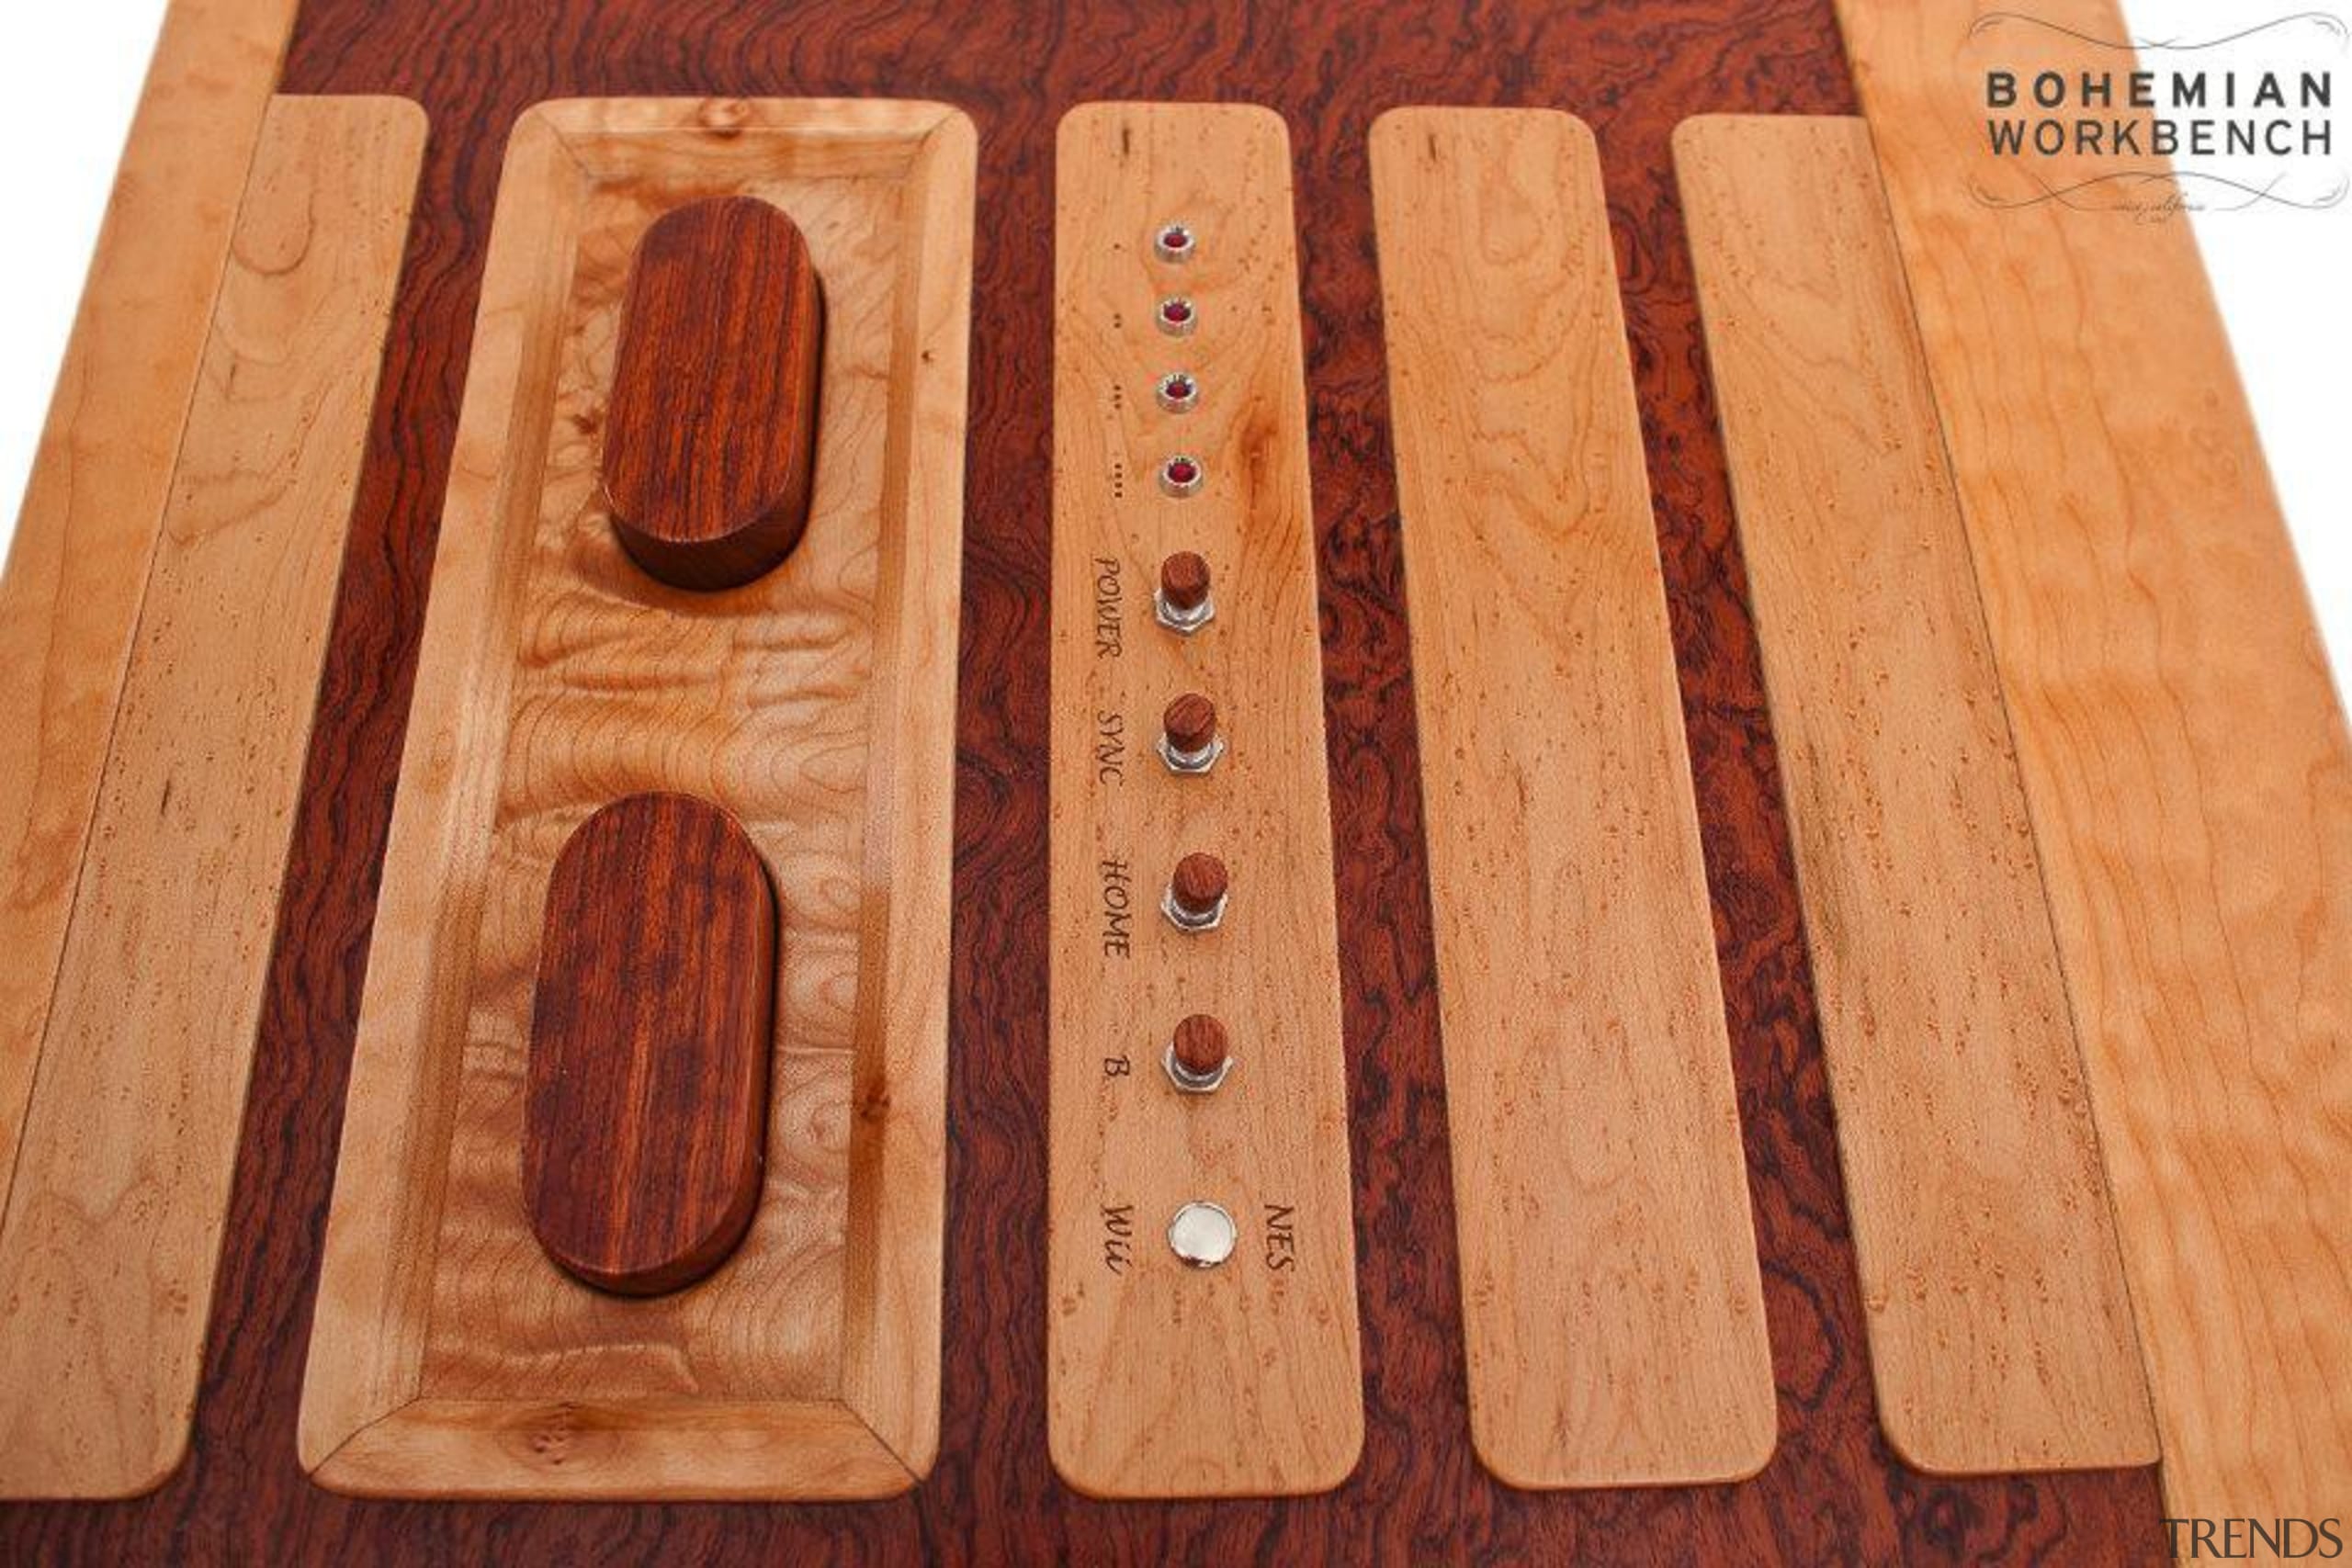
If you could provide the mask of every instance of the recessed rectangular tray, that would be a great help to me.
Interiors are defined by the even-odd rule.
[[[503,172],[358,1034],[300,1425],[301,1461],[323,1485],[368,1495],[850,1499],[899,1493],[928,1471],[937,1435],[954,704],[975,139],[968,119],[939,105],[884,101],[587,100],[541,105],[517,124]],[[604,1296],[558,1271],[533,1241],[521,1194],[523,1089],[539,916],[554,854],[587,813],[623,794],[685,790],[733,811],[763,854],[783,909],[770,1126],[763,1204],[742,1247],[707,1280],[650,1301]],[[621,293],[638,234],[678,203],[733,192],[772,199],[803,228],[829,296],[815,490],[807,537],[782,567],[741,589],[705,595],[664,588],[626,559],[602,511],[594,475]]]

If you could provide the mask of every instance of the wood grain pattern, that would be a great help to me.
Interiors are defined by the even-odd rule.
[[[0,583],[0,731],[13,740],[0,750],[0,1185],[13,1172],[60,980],[60,967],[140,613],[228,260],[232,233],[298,0],[176,0],[169,6],[116,179]]]
[[[1996,158],[1983,149],[1982,71],[2005,58],[2065,72],[2130,69],[2132,58],[2041,28],[2021,57],[2014,29],[1971,33],[1973,7],[1941,2],[1903,10],[1842,6],[1978,570],[2088,1070],[2164,1449],[2166,1500],[2174,1516],[2278,1517],[2338,1515],[2352,1491],[2352,747],[2221,322],[2188,225],[2048,203],[2010,210],[1983,204],[2040,176],[2063,186],[2078,170]],[[2128,36],[2106,0],[2064,0],[2035,14],[2098,39]]]
[[[761,1498],[833,1495],[846,1475],[897,1492],[929,1468],[937,1423],[947,925],[947,792],[973,141],[968,122],[939,106],[902,102],[620,100],[546,105],[523,118],[509,150],[401,795],[354,1073],[303,1404],[301,1458],[327,1486],[431,1495],[704,1496],[704,1471]],[[765,862],[784,914],[764,1190],[754,1224],[727,1269],[673,1297],[628,1302],[588,1289],[547,1264],[526,1222],[518,1149],[534,950],[554,858],[577,823],[617,794],[688,791],[733,815]],[[738,192],[788,210],[834,283],[825,377],[831,389],[807,537],[784,566],[732,595],[688,594],[649,581],[618,549],[597,493],[593,434],[604,426],[623,283],[643,229],[679,203]],[[570,1434],[581,1428],[629,1434],[586,1463]],[[783,1432],[854,1450],[790,1453]],[[480,1416],[470,1450],[458,1412]]]
[[[543,1502],[555,1491],[549,1476],[560,1474],[566,1496],[651,1495],[669,1501],[737,1502],[747,1497],[786,1495],[796,1501],[867,1501],[902,1493],[911,1484],[907,1461],[876,1433],[867,1416],[841,1400],[740,1401],[673,1396],[623,1402],[426,1397],[415,1400],[357,1434],[334,1454],[334,1486],[359,1496],[429,1495]]]
[[[1703,117],[1679,129],[1677,161],[1785,781],[1864,1297],[1881,1419],[1897,1450],[1924,1470],[1976,1473],[2154,1462],[2155,1437],[2095,1124],[1976,582],[1866,126],[1847,117]]]
[[[1363,1425],[1327,768],[1319,668],[1288,140],[1280,120],[1255,107],[1083,105],[1064,116],[1057,139],[1052,761],[1050,1232],[1047,1296],[1048,1430],[1056,1469],[1075,1488],[1100,1496],[1223,1496],[1321,1491],[1340,1483],[1357,1461]],[[1160,1066],[1182,1019],[1215,1010],[1247,1059],[1214,1098],[1180,1094]],[[1191,692],[1220,708],[1229,749],[1207,775],[1177,776],[1155,752],[1166,704]],[[1155,623],[1151,591],[1165,558],[1186,549],[1206,559],[1217,583],[1216,618],[1187,637]],[[1165,1238],[1172,1215],[1196,1199],[1224,1207],[1241,1233],[1233,1257],[1212,1270],[1188,1267]],[[1202,488],[1188,497],[1163,494],[1152,475],[1176,451],[1203,464]],[[1152,399],[1159,377],[1181,367],[1199,380],[1197,405],[1171,414]],[[1180,220],[1198,236],[1195,254],[1179,266],[1155,258],[1152,234]],[[1199,313],[1191,336],[1169,338],[1153,321],[1159,300],[1181,293]],[[1226,910],[1216,930],[1188,934],[1161,915],[1163,890],[1180,908]]]
[[[818,407],[823,298],[806,243],[789,217],[758,197],[724,197],[686,204],[654,221],[639,243],[623,305],[601,470],[605,497],[622,544],[643,569],[674,587],[713,590],[738,586],[774,568],[797,543],[807,524]]]
[[[142,602],[0,1238],[0,1493],[108,1496],[152,1489],[185,1452],[285,864],[341,555],[416,184],[425,127],[414,105],[390,100],[286,100],[274,103],[263,124]]]
[[[435,126],[311,753],[190,1459],[164,1489],[136,1505],[0,1507],[0,1557],[112,1563],[426,1558],[550,1562],[782,1560],[819,1566],[1080,1562],[2112,1562],[2159,1558],[2162,1504],[2148,1469],[1978,1480],[1924,1477],[1895,1460],[1879,1434],[1774,757],[1674,194],[1668,132],[1698,111],[1849,113],[1853,103],[1828,0],[1634,0],[1599,7],[1447,0],[1419,9],[1302,3],[1281,15],[1239,0],[579,0],[486,7],[468,0],[307,0],[286,77],[293,90],[405,92],[424,100]],[[953,889],[956,900],[939,1462],[922,1486],[887,1504],[651,1507],[503,1502],[458,1507],[355,1499],[311,1485],[296,1461],[300,1381],[393,794],[500,172],[515,118],[538,99],[570,96],[925,92],[951,98],[977,121],[979,208],[963,570]],[[1293,134],[1367,1408],[1363,1457],[1347,1483],[1327,1495],[1263,1501],[1101,1504],[1055,1476],[1045,1435],[1053,135],[1070,105],[1108,96],[1252,100],[1279,112]],[[1470,1443],[1436,994],[1365,146],[1371,119],[1398,101],[1573,106],[1594,127],[1611,205],[1704,841],[1770,1328],[1781,1440],[1751,1481],[1636,1492],[1519,1492],[1492,1480]]]
[[[729,815],[690,795],[640,793],[599,808],[567,840],[551,870],[533,993],[524,1142],[524,1192],[534,1232],[551,1259],[588,1283],[627,1294],[656,1294],[694,1282],[726,1260],[751,1223],[761,1192],[775,986],[777,918],[774,892],[757,850]]]
[[[1599,164],[1589,129],[1556,111],[1392,109],[1374,125],[1370,146],[1416,689],[1474,1438],[1486,1465],[1515,1486],[1647,1485],[1743,1479],[1764,1466],[1775,1440],[1770,1353],[1690,769]]]

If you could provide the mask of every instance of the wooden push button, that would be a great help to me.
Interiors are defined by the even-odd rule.
[[[1169,702],[1163,712],[1163,727],[1157,750],[1170,772],[1182,774],[1208,773],[1224,751],[1226,744],[1217,732],[1217,711],[1210,698],[1196,693],[1186,693]]]
[[[1204,558],[1189,550],[1170,554],[1162,562],[1155,602],[1155,615],[1161,625],[1187,636],[1214,616],[1210,570]]]
[[[701,1278],[726,1258],[748,1229],[761,1191],[777,937],[775,893],[757,851],[728,813],[688,795],[648,793],[603,807],[576,830],[557,858],[547,899],[531,1027],[524,1149],[526,1201],[535,1234],[553,1261],[589,1284],[632,1295],[671,1291]]]
[[[1223,1084],[1232,1066],[1228,1032],[1216,1018],[1204,1014],[1193,1014],[1178,1023],[1165,1059],[1166,1070],[1176,1088],[1187,1093],[1203,1094],[1213,1092]]]
[[[1223,862],[1214,855],[1194,852],[1179,861],[1162,901],[1163,913],[1180,929],[1192,933],[1210,930],[1221,923],[1227,904],[1229,885],[1228,873]]]
[[[754,197],[699,200],[673,210],[651,225],[639,242],[626,291],[602,462],[602,480],[616,532],[631,557],[650,575],[677,588],[711,591],[744,584],[772,569],[792,551],[805,529],[810,493],[823,317],[821,287],[800,231],[784,212]]]
[[[1164,730],[1172,747],[1180,752],[1196,752],[1205,749],[1216,736],[1216,710],[1211,699],[1198,694],[1189,693],[1173,699],[1163,711]]]

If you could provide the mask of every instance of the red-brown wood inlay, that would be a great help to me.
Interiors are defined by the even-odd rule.
[[[632,558],[650,575],[679,588],[713,591],[749,582],[780,563],[797,543],[807,525],[813,462],[823,315],[820,282],[794,220],[770,203],[750,196],[697,200],[654,221],[639,241],[627,290],[602,457],[603,482],[616,533]]]
[[[735,821],[719,808],[682,795],[632,795],[597,811],[568,840],[550,877],[532,1019],[524,1156],[526,1200],[535,1234],[554,1262],[594,1286],[628,1294],[651,1294],[688,1285],[722,1263],[748,1229],[761,1192],[778,925],[774,890],[758,852]]]
[[[1170,608],[1183,612],[1194,611],[1207,599],[1210,590],[1210,570],[1204,558],[1194,552],[1183,551],[1169,556],[1162,564],[1160,571],[1160,593]]]
[[[1216,737],[1217,715],[1214,702],[1198,693],[1186,693],[1171,700],[1163,710],[1163,728],[1170,745],[1186,753],[1198,752],[1212,743]]]

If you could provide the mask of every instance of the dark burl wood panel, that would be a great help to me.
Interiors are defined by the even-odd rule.
[[[639,568],[673,587],[712,591],[742,585],[781,563],[802,536],[808,520],[818,407],[823,295],[806,242],[788,215],[757,197],[729,197],[693,202],[664,214],[640,237],[626,288],[599,471],[617,537]]]
[[[198,1416],[196,1453],[158,1496],[124,1506],[28,1506],[0,1514],[0,1561],[788,1562],[796,1564],[1900,1562],[2095,1564],[2162,1556],[2153,1472],[1939,1482],[1905,1472],[1878,1436],[1790,850],[1702,348],[1668,137],[1682,117],[1705,111],[1850,112],[1854,105],[1828,0],[1268,6],[1129,1],[309,0],[287,85],[299,92],[396,92],[422,100],[434,120],[417,229],[393,332],[307,777]],[[828,1507],[461,1506],[354,1502],[310,1487],[294,1457],[297,1400],[379,861],[502,150],[514,116],[535,99],[566,94],[851,94],[932,96],[961,106],[981,132],[955,887],[956,895],[944,1407],[939,1462],[908,1497]],[[1102,97],[1242,98],[1279,110],[1290,123],[1298,184],[1349,1060],[1369,1429],[1358,1473],[1329,1496],[1268,1503],[1102,1504],[1078,1498],[1053,1477],[1046,1450],[1044,1235],[1047,613],[1053,130],[1074,103]],[[1494,1483],[1468,1441],[1440,1047],[1378,305],[1365,132],[1379,111],[1404,103],[1547,105],[1587,118],[1599,133],[1647,439],[1737,1066],[1781,1411],[1777,1457],[1757,1481],[1725,1488],[1530,1495]]]
[[[708,1274],[741,1243],[760,1199],[770,1077],[777,951],[777,899],[757,849],[725,810],[688,795],[640,793],[599,808],[576,829],[556,859],[546,900],[531,1021],[523,1154],[524,1194],[535,1235],[550,1258],[592,1286],[639,1296],[673,1290]]]

